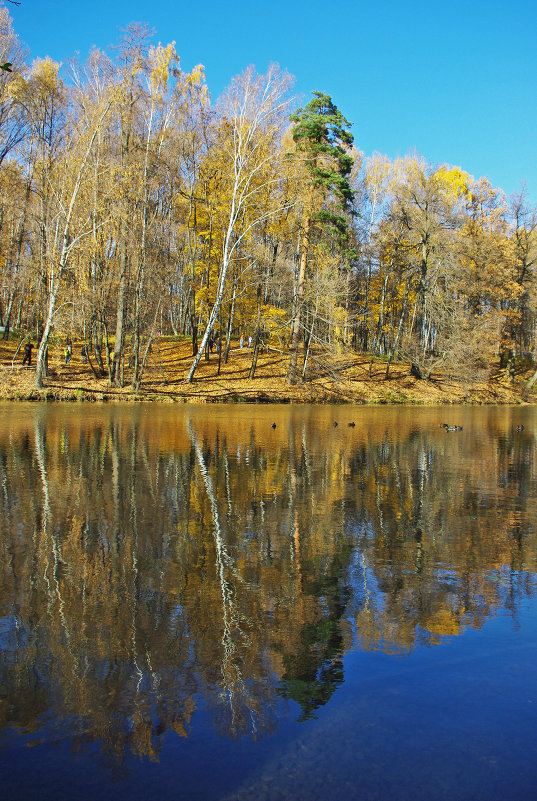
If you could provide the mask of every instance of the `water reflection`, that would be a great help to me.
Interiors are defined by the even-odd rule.
[[[276,728],[284,701],[293,699],[303,720],[312,717],[344,682],[344,655],[353,648],[406,654],[419,644],[434,645],[501,612],[516,618],[521,605],[536,589],[536,450],[529,409],[524,432],[516,432],[517,410],[467,410],[463,432],[447,433],[442,427],[445,410],[354,410],[355,427],[348,427],[345,410],[302,408],[266,409],[257,407],[62,409],[4,407],[0,427],[0,534],[2,566],[0,593],[0,726],[4,739],[19,731],[36,743],[68,734],[76,750],[96,741],[114,766],[129,752],[157,760],[165,731],[188,737],[198,708],[208,709],[221,735],[258,737]]]

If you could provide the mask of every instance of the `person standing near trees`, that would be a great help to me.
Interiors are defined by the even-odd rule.
[[[24,356],[22,364],[24,366],[27,362],[28,366],[31,366],[31,357],[33,346],[34,348],[33,343],[29,342],[27,342],[24,346]]]

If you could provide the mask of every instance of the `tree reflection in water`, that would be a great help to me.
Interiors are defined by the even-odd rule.
[[[433,645],[506,609],[516,619],[521,602],[535,592],[536,448],[531,432],[518,432],[497,413],[481,414],[478,436],[467,423],[461,436],[447,436],[431,412],[428,425],[416,425],[416,415],[407,414],[392,433],[387,414],[373,413],[350,433],[332,427],[330,410],[284,410],[275,431],[261,409],[249,421],[243,408],[216,414],[188,408],[181,412],[101,409],[82,414],[72,410],[32,410],[24,422],[11,413],[0,431],[0,532],[2,567],[0,594],[0,728],[35,733],[36,740],[68,733],[75,749],[96,741],[112,764],[120,764],[127,751],[157,760],[166,730],[187,738],[199,704],[211,710],[220,734],[257,738],[276,727],[284,698],[298,703],[300,720],[312,717],[344,681],[344,654],[355,647],[403,654],[420,644]]]

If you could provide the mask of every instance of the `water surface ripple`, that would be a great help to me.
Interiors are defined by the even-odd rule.
[[[537,682],[537,412],[531,408],[433,408],[325,406],[54,406],[17,404],[0,406],[0,794],[3,799],[184,799],[190,801],[315,801],[322,799],[517,799],[531,797],[537,781]]]

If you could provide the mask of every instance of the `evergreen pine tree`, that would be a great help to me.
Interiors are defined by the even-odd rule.
[[[300,254],[299,271],[295,294],[294,313],[291,336],[288,382],[292,384],[296,383],[297,362],[301,315],[308,254],[312,227],[316,225],[327,226],[337,237],[343,248],[347,240],[348,219],[353,199],[353,194],[348,178],[354,161],[350,150],[354,140],[349,130],[351,125],[328,96],[319,92],[313,92],[314,97],[308,104],[289,117],[294,124],[292,135],[298,153],[305,157],[305,165],[309,180],[308,194],[320,200],[318,209],[314,203],[305,202],[300,243]]]

